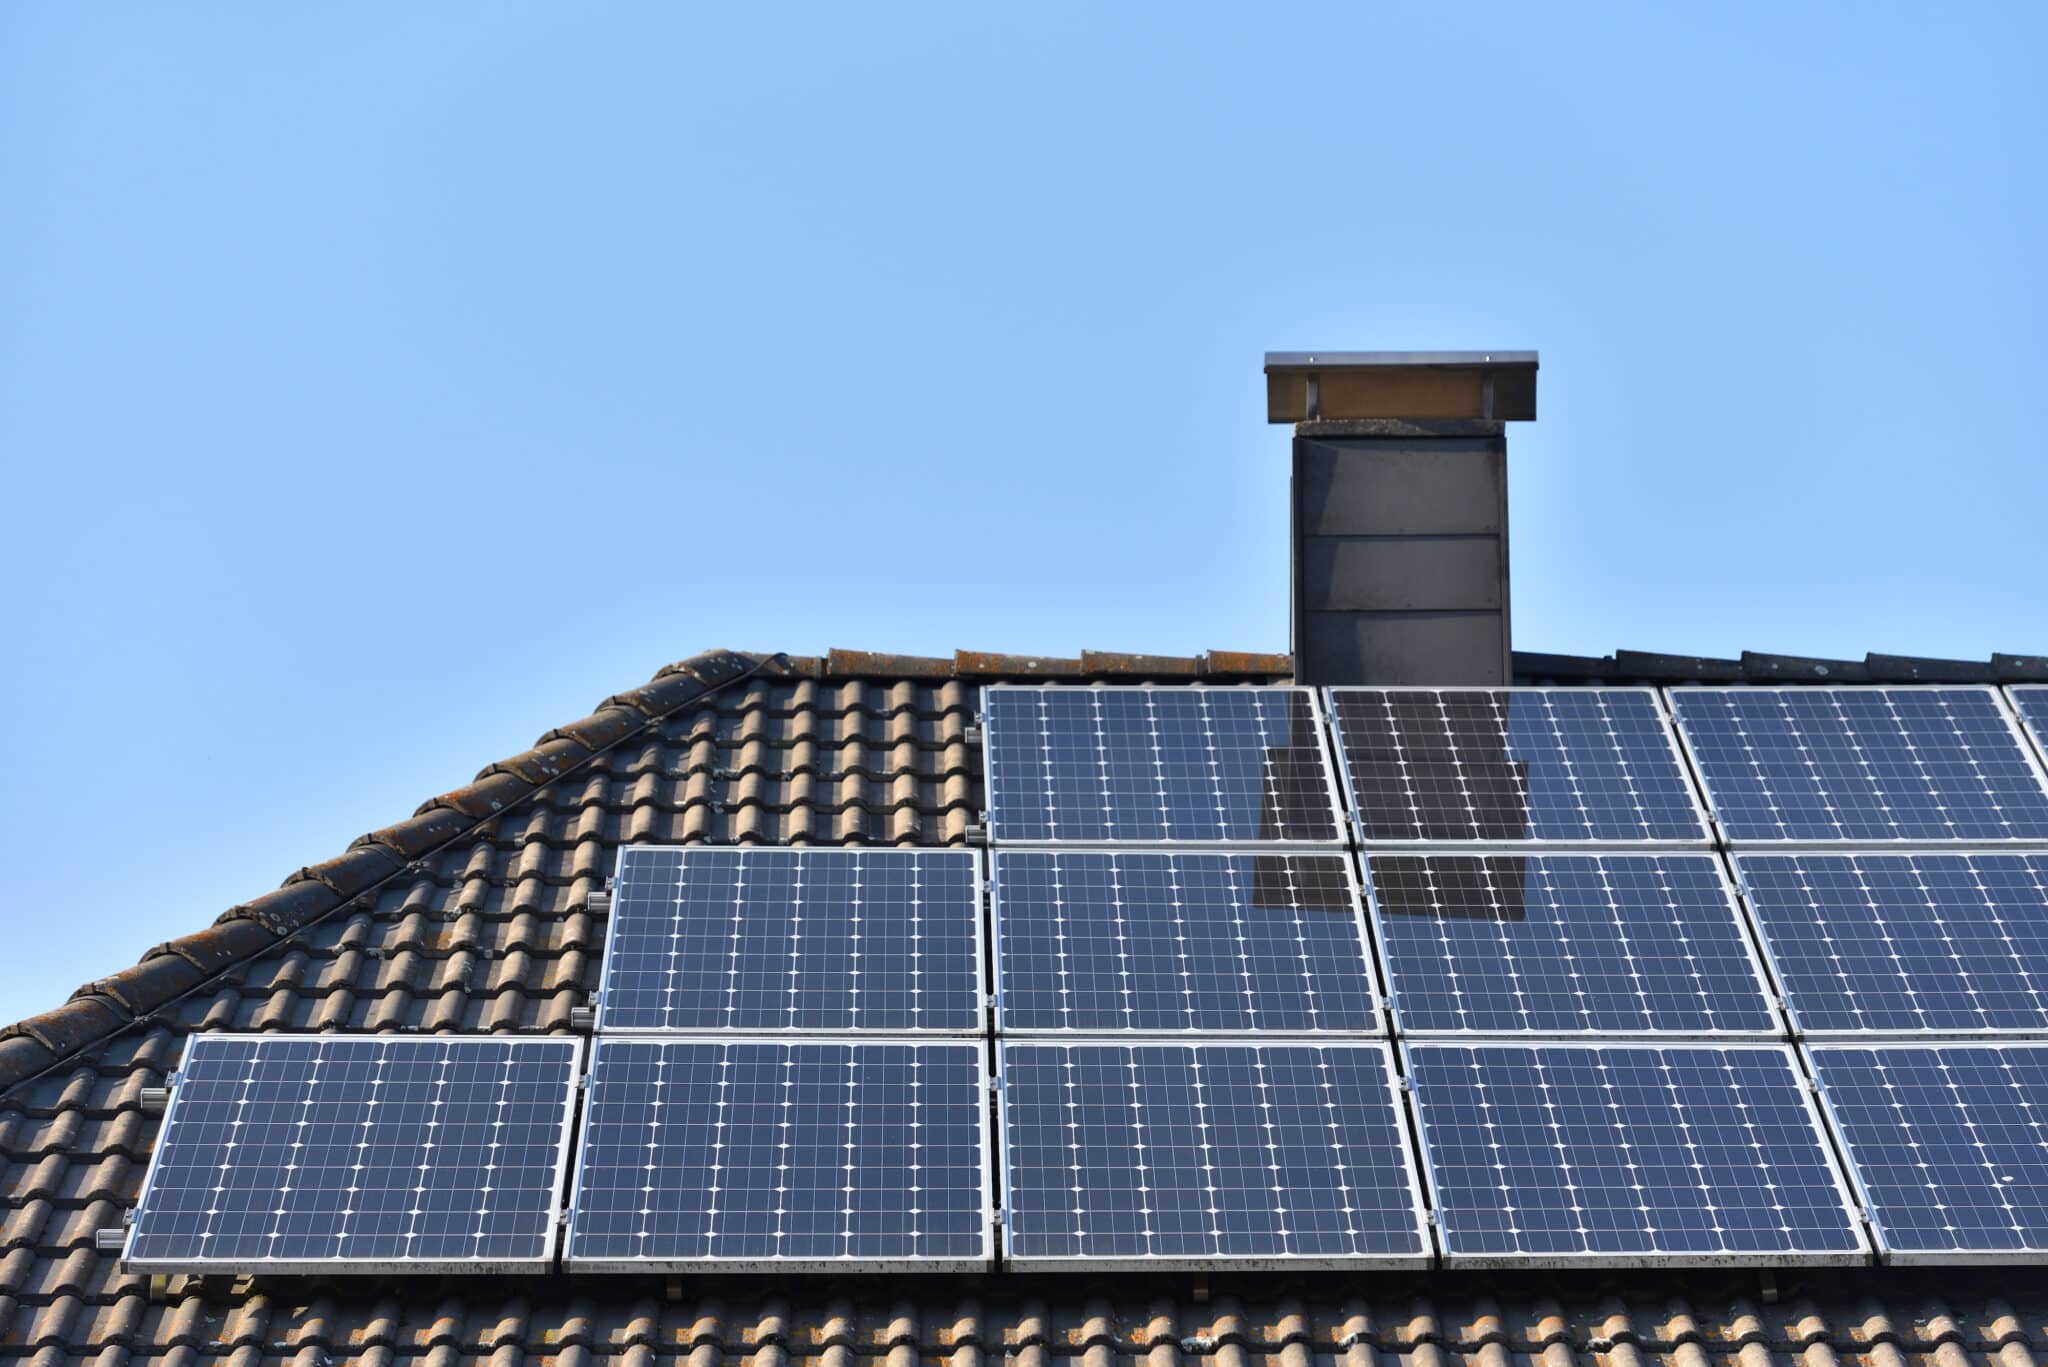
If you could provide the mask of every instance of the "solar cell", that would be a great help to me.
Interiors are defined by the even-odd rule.
[[[1780,1023],[1717,858],[1711,855],[1372,855],[1367,860],[1367,883],[1401,1033],[1654,1033],[1780,1035]]]
[[[568,1038],[200,1035],[190,1039],[134,1220],[125,1265],[137,1272],[536,1271],[550,1267],[581,1042]]]
[[[1886,843],[2048,841],[2048,787],[1989,687],[1677,688],[1669,691],[1676,717],[1726,841]]]
[[[1407,1046],[1408,1074],[1416,1101],[1446,1266],[1710,1264],[1853,1264],[1863,1261],[1867,1245],[1787,1047],[1763,1045],[1417,1044]]]
[[[1000,1023],[1004,1032],[1373,1031],[1379,1026],[1361,907],[1346,855],[1008,850],[993,855]]]
[[[1002,1044],[1007,1259],[1020,1268],[1164,1268],[1184,1266],[1422,1266],[1429,1258],[1420,1198],[1398,1109],[1389,1048],[1378,1044],[1009,1042]]]
[[[1807,1035],[1891,1033],[2048,1033],[2048,853],[1740,855],[1735,865],[1796,1027]]]
[[[628,847],[622,850],[615,885],[597,1020],[601,1031],[854,1031],[974,1033],[982,1027],[981,909],[977,855],[967,850]]]
[[[2048,1045],[1999,1044],[1819,1046],[1810,1050],[1824,1103],[1843,1142],[1882,1256],[1894,1263],[2048,1262]]]
[[[1329,694],[1340,759],[1360,837],[1369,846],[1424,842],[1546,842],[1554,844],[1705,843],[1709,833],[1653,690],[1635,688],[1497,689],[1333,688]]]
[[[943,1271],[981,1270],[990,1259],[986,1059],[980,1042],[600,1038],[587,1095],[566,1253],[567,1266],[579,1271],[855,1270],[897,1266]]]
[[[1343,839],[1313,691],[1287,687],[990,687],[983,694],[990,837],[997,843],[1181,843],[1218,841],[1335,844]]]

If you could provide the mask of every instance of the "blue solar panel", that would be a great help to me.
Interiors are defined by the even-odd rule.
[[[1008,1031],[1373,1031],[1379,1026],[1360,905],[1344,854],[1176,853],[1009,850],[993,855],[1001,1029]]]
[[[990,1260],[986,1061],[981,1042],[599,1039],[587,1096],[566,1259],[575,1271],[841,1270],[897,1266],[956,1271],[981,1269]]]
[[[1285,687],[992,687],[983,694],[990,838],[997,843],[1289,842],[1335,844],[1343,839],[1312,691]]]
[[[2032,738],[2040,757],[2048,762],[2048,685],[2008,686],[2007,693],[2026,730]]]
[[[1007,1258],[1024,1268],[1088,1267],[1425,1265],[1430,1257],[1405,1129],[1400,1121],[1388,1047],[1372,1044],[1008,1043],[1002,1046]]]
[[[1816,1047],[1810,1052],[1831,1119],[1844,1142],[1882,1254],[1896,1263],[2048,1262],[2048,1045],[1986,1044]]]
[[[139,1205],[125,1258],[139,1272],[538,1271],[551,1265],[580,1041],[564,1038],[222,1035],[191,1037]]]
[[[2048,1032],[2048,853],[1741,855],[1736,866],[1797,1028],[1803,1033]]]
[[[1408,1047],[1409,1077],[1416,1098],[1446,1266],[1550,1266],[1568,1261],[1627,1267],[1651,1263],[1854,1264],[1865,1257],[1863,1236],[1788,1048],[1775,1046],[1415,1044]]]
[[[1708,831],[1654,692],[1646,689],[1417,689],[1338,688],[1330,690],[1333,725],[1360,837],[1367,845],[1423,842],[1706,843]]]
[[[968,850],[663,847],[624,848],[616,877],[598,1022],[601,1031],[802,1031],[979,1032],[983,1022],[979,879],[976,856]]]
[[[1726,841],[1733,842],[1907,842],[2048,840],[2048,790],[1991,689],[1978,687],[1798,687],[1794,688],[1681,688],[1671,690],[1674,712]]]
[[[1489,856],[1379,854],[1367,859],[1367,876],[1399,1029],[1405,1034],[1453,1032],[1483,1033],[1662,1032],[1777,1036],[1782,1029],[1716,857],[1710,854]]]

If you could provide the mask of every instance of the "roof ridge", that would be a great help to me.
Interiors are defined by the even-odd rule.
[[[666,665],[643,686],[605,698],[590,715],[547,732],[528,750],[486,766],[472,783],[425,801],[409,819],[358,837],[341,856],[294,871],[277,890],[226,910],[209,928],[154,946],[133,967],[81,986],[65,1004],[0,1030],[0,1095],[32,1079],[333,915],[421,859],[469,835],[507,810],[587,765],[590,760],[726,688],[770,672],[782,677],[807,673],[783,655],[756,656],[714,649]]]

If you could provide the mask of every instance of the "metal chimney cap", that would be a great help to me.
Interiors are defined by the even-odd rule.
[[[1280,370],[1407,367],[1498,368],[1539,366],[1539,354],[1534,351],[1318,351],[1314,352],[1265,352],[1265,372]]]
[[[1534,351],[1444,351],[1436,352],[1268,352],[1265,358],[1269,423],[1287,423],[1338,420],[1439,420],[1526,421],[1535,419],[1538,357]]]

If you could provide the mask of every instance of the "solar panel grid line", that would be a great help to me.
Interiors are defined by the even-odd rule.
[[[999,1171],[1006,1205],[1001,1230],[1003,1265],[1022,1272],[1103,1271],[1411,1269],[1433,1266],[1435,1249],[1391,1046],[1385,1041],[1240,1039],[1162,1040],[1115,1035],[1087,1039],[1020,1039],[999,1041]],[[1083,1185],[1082,1165],[1104,1166],[1123,1147],[1112,1133],[1084,1142],[1071,1122],[1066,1137],[1073,1200],[1102,1197],[1108,1212],[1072,1211],[1074,1229],[1056,1232],[1036,1228],[1050,1212],[1037,1210],[1036,1193],[1019,1191],[1017,1152],[1030,1128],[1016,1113],[1037,1083],[1024,1063],[1077,1055],[1121,1050],[1122,1058],[1093,1060],[1113,1082],[1093,1124],[1099,1131],[1128,1119],[1134,1162],[1126,1190]],[[1287,1123],[1275,1116],[1299,1113],[1273,1101],[1308,1054],[1320,1057],[1320,1137],[1298,1132],[1282,1138]],[[1147,1121],[1146,1101],[1183,1096],[1200,1141],[1146,1148],[1145,1131],[1173,1125]],[[1343,1208],[1297,1209],[1299,1230],[1287,1223],[1290,1186],[1281,1174],[1290,1164],[1309,1181],[1333,1182]],[[1329,1077],[1329,1058],[1361,1059],[1370,1054],[1371,1090],[1345,1098]],[[1354,1243],[1383,1243],[1388,1248],[1367,1252],[1274,1250],[1272,1242],[1333,1242],[1340,1233],[1329,1225],[1338,1214],[1361,1223],[1341,1232]],[[1225,1142],[1233,1129],[1257,1129],[1264,1186],[1255,1186],[1228,1158],[1244,1148]],[[1255,1058],[1259,1101],[1212,1105],[1209,1093],[1243,1091],[1243,1059],[1225,1058],[1226,1050]],[[1134,1205],[1177,1190],[1145,1185],[1160,1175],[1181,1182],[1179,1207]],[[1063,1124],[1091,1110],[1068,1081],[1061,1099]],[[1201,1249],[1159,1253],[1128,1247],[1136,1241],[1195,1241]],[[1071,1246],[1057,1251],[1019,1251],[1018,1243],[1032,1239],[1063,1240]],[[1255,1192],[1277,1207],[1274,1230],[1252,1230],[1263,1212]],[[1374,1120],[1386,1120],[1374,1168],[1368,1132]],[[1105,1215],[1125,1230],[1082,1229],[1090,1218]],[[1103,1254],[1083,1251],[1084,1244],[1118,1241],[1127,1247]],[[1187,1059],[1186,1077],[1168,1076],[1177,1054]],[[1237,1178],[1247,1186],[1218,1186]],[[1223,1204],[1195,1208],[1193,1200]],[[1346,1144],[1359,1146],[1348,1162]],[[1326,1157],[1327,1168],[1308,1171]]]
[[[1866,1214],[1879,1260],[1894,1266],[2048,1265],[2048,1043],[1974,1041],[1884,1040],[1809,1045],[1819,1102],[1847,1166],[1856,1198]],[[1944,1093],[1933,1103],[1908,1089],[1938,1083]]]
[[[979,851],[946,848],[627,845],[617,855],[599,979],[597,1031],[618,1036],[684,1033],[977,1036],[985,1031],[987,963],[982,922],[986,885]],[[878,972],[903,979],[874,992]]]
[[[992,846],[1328,849],[1350,844],[1320,699],[1314,689],[1287,685],[998,685],[983,687],[981,709],[989,842]]]
[[[1742,1041],[1564,1042],[1498,1038],[1401,1042],[1400,1051],[1444,1269],[1501,1269],[1557,1267],[1864,1266],[1873,1254],[1863,1215],[1793,1045]],[[1439,1095],[1432,1060],[1463,1054],[1477,1061],[1488,1050],[1547,1056],[1616,1059],[1598,1068],[1622,1076],[1621,1087],[1610,1078],[1598,1120],[1580,1099],[1580,1113],[1536,1097],[1505,1103],[1501,1117],[1543,1110],[1545,1152],[1522,1154],[1519,1168],[1500,1158],[1515,1147],[1487,1105],[1448,1128],[1431,1113],[1458,1109]],[[1675,1081],[1681,1067],[1693,1071],[1691,1082],[1722,1086],[1729,1093],[1710,1108],[1708,1136],[1729,1136],[1728,1109],[1741,1113],[1746,1137],[1713,1162],[1715,1145],[1699,1143],[1682,1120],[1687,1094]],[[1613,1092],[1643,1081],[1640,1055],[1657,1055],[1662,1096],[1649,1098],[1680,1119],[1625,1117]],[[1491,1149],[1492,1180],[1483,1191],[1446,1178],[1472,1166],[1448,1161],[1472,1149],[1476,1141]],[[1778,1109],[1772,1137],[1737,1093],[1740,1082],[1773,1084],[1778,1094],[1757,1099],[1767,1122]],[[1780,1229],[1707,1227],[1701,1220],[1751,1216],[1765,1208],[1777,1212]],[[1676,1228],[1622,1227],[1622,1218],[1647,1221],[1654,1216],[1649,1194],[1616,1201],[1622,1190],[1664,1194],[1663,1214]],[[1478,1244],[1592,1242],[1595,1235],[1617,1248],[1480,1248]],[[1703,1239],[1706,1233],[1736,1235],[1720,1248],[1661,1248],[1650,1245]],[[1574,1145],[1588,1155],[1589,1182],[1578,1186],[1570,1154]],[[1609,1228],[1560,1225],[1566,1210],[1575,1221],[1609,1220]],[[1811,1247],[1726,1247],[1744,1240],[1782,1246],[1803,1238]],[[1618,1152],[1600,1153],[1600,1128],[1610,1129]],[[1741,1185],[1753,1182],[1768,1201],[1746,1199]],[[1675,1180],[1677,1147],[1685,1148],[1684,1177]],[[1520,1179],[1523,1203],[1500,1183]],[[1739,1079],[1732,1064],[1744,1059],[1753,1076]],[[1766,1141],[1774,1137],[1790,1143],[1774,1155]],[[1716,1180],[1732,1199],[1714,1200]],[[1553,1191],[1539,1185],[1555,1176],[1563,1180]],[[1782,1222],[1803,1214],[1803,1229]],[[1673,1128],[1686,1136],[1674,1147]]]
[[[1384,991],[1351,852],[1086,847],[1069,849],[1031,847],[990,852],[997,1034],[1010,1038],[1094,1038],[1104,1036],[1271,1039],[1382,1036],[1389,1030]]]
[[[1659,690],[1638,685],[1596,688],[1508,687],[1328,687],[1326,704],[1346,816],[1359,847],[1370,850],[1479,848],[1509,844],[1562,852],[1634,848],[1709,849],[1714,845],[1712,825]]]
[[[2048,1038],[2048,852],[1943,849],[1748,853],[1733,857],[1743,896],[1798,1038],[1815,1040]]]
[[[867,1270],[978,1272],[992,1267],[994,1255],[992,1075],[985,1041],[925,1036],[801,1037],[720,1035],[621,1036],[599,1040],[580,1123],[581,1144],[569,1201],[562,1266],[574,1273],[736,1272],[833,1273]],[[705,1185],[659,1186],[663,1160],[684,1149],[676,1169],[690,1168],[690,1139],[653,1108],[639,1121],[612,1114],[600,1068],[631,1050],[644,1056],[629,1062],[644,1074],[653,1053],[658,1088],[670,1106],[696,1100],[715,1117],[712,1126],[759,1129],[761,1083],[732,1080],[735,1052],[751,1047],[780,1051],[780,1101],[773,1105],[780,1150],[823,1146],[827,1127],[841,1137],[843,1183],[839,1195],[781,1176],[773,1199],[797,1204],[772,1211],[745,1206],[770,1199],[761,1183],[719,1186],[765,1169],[745,1160],[763,1151],[760,1144],[728,1163],[722,1135],[712,1141],[709,1165],[688,1175]],[[946,1189],[890,1187],[885,1180],[913,1175],[913,1182],[962,1176],[944,1163],[943,1131],[926,1140],[924,1119],[914,1118],[907,1156],[857,1153],[862,1110],[893,1106],[914,1111],[925,1106],[948,1106],[954,1120],[971,1108],[975,1147],[973,1209],[919,1209],[904,1202],[944,1200]],[[638,1197],[615,1184],[605,1194],[649,1202],[640,1210],[598,1210],[596,1174],[604,1170],[603,1145],[592,1142],[599,1126],[622,1130],[627,1124],[646,1130],[647,1178]],[[801,1054],[843,1051],[847,1069],[845,1115],[802,1116],[794,1076]],[[933,1102],[919,1096],[922,1084],[872,1076],[888,1063],[876,1051],[909,1050],[926,1062],[941,1054],[953,1067],[971,1059],[971,1087],[956,1087],[952,1097]],[[860,1219],[900,1224],[902,1215],[972,1220],[972,1249],[940,1230],[857,1230]],[[617,1252],[618,1217],[638,1214],[631,1236],[640,1249],[663,1237],[696,1242],[702,1251]],[[863,1247],[824,1255],[812,1249],[788,1256],[762,1253],[759,1242],[822,1238]],[[664,1194],[705,1200],[702,1210],[663,1212],[651,1207]],[[839,1215],[835,1232],[793,1229],[790,1225]],[[903,1252],[903,1240],[949,1243],[944,1252]],[[677,1082],[667,1078],[670,1054],[696,1073]],[[667,1216],[676,1224],[702,1223],[700,1230],[659,1230],[651,1216]],[[704,1098],[707,1064],[721,1073],[715,1101]],[[861,1182],[884,1176],[883,1188],[863,1190]],[[609,1241],[604,1251],[590,1252],[585,1241]],[[773,1213],[776,1229],[747,1228],[761,1224]],[[741,1203],[722,1212],[716,1204],[723,1198]],[[831,1059],[812,1059],[803,1066],[830,1065]],[[871,1076],[858,1072],[866,1053]],[[861,1208],[862,1195],[880,1200]],[[847,1202],[836,1213],[826,1202]]]
[[[1726,849],[1792,851],[1829,848],[1989,850],[2048,847],[2048,771],[2002,691],[1992,685],[1910,684],[1903,685],[1673,686],[1664,689],[1682,741]]]
[[[513,1275],[551,1270],[558,1249],[564,1185],[568,1182],[584,1046],[580,1039],[558,1036],[481,1036],[299,1035],[211,1032],[189,1036],[133,1211],[120,1267],[135,1274],[241,1272],[280,1275],[363,1273]],[[278,1136],[264,1136],[288,1123],[303,1136],[321,1112],[320,1083],[362,1079],[319,1075],[323,1062],[360,1075],[367,1058],[380,1053],[393,1067],[394,1091],[408,1086],[401,1069],[438,1051],[441,1055],[431,1122],[410,1124],[400,1134],[426,1134],[402,1175],[416,1179],[410,1188],[387,1185],[369,1192],[410,1193],[405,1231],[365,1229],[354,1224],[390,1223],[397,1211],[379,1211],[357,1186],[372,1180],[363,1173],[402,1174],[397,1165],[362,1161],[377,1158],[377,1110],[386,1103],[378,1095],[385,1077],[374,1076],[370,1097],[353,1099],[349,1111],[362,1116],[360,1134],[336,1144],[296,1138],[287,1165],[263,1163],[265,1149],[279,1149]],[[209,1201],[220,1204],[241,1178],[240,1196],[276,1200],[265,1241],[295,1240],[294,1252],[281,1255],[193,1252],[189,1246],[234,1234],[218,1230],[213,1217],[233,1210],[184,1210],[159,1221],[158,1206],[169,1193],[168,1170],[181,1157],[180,1129],[204,1127],[190,1146],[222,1151]],[[453,1054],[471,1044],[504,1055],[490,1129],[515,1131],[511,1140],[494,1137],[482,1145],[482,1115],[454,1111],[453,1140],[439,1134]],[[490,1202],[498,1149],[537,1147],[549,1154],[543,1164],[515,1169],[529,1177],[523,1186],[512,1182],[515,1203],[540,1204],[511,1231],[488,1231],[494,1215],[520,1216]],[[267,1079],[263,1055],[288,1050],[315,1055],[289,1107],[265,1118],[253,1089]],[[431,1185],[437,1145],[484,1158],[457,1187]],[[520,1055],[533,1075],[520,1080],[530,1090],[556,1090],[549,1118],[547,1096],[528,1098],[533,1116],[507,1118],[503,1111]],[[423,1239],[432,1245],[468,1240],[478,1252],[472,1257],[443,1251],[417,1256],[390,1251],[392,1244],[415,1244]],[[455,1218],[456,1211],[471,1232],[422,1230],[423,1216]],[[273,1192],[263,1185],[268,1165],[288,1174]],[[335,1250],[317,1255],[299,1246],[318,1239]],[[238,1136],[244,1124],[257,1127],[259,1138],[246,1144]],[[232,1096],[215,1084],[235,1073]],[[255,1158],[235,1159],[235,1148],[255,1148]],[[245,1121],[251,1102],[259,1104],[258,1120]],[[244,1061],[224,1056],[247,1045]],[[315,1233],[313,1225],[333,1224],[332,1233]]]
[[[1779,997],[1725,864],[1716,851],[1532,852],[1526,845],[1364,852],[1364,897],[1396,1036],[1420,1040],[1784,1040],[1789,1036]],[[1411,914],[1402,907],[1417,902],[1427,908]]]

